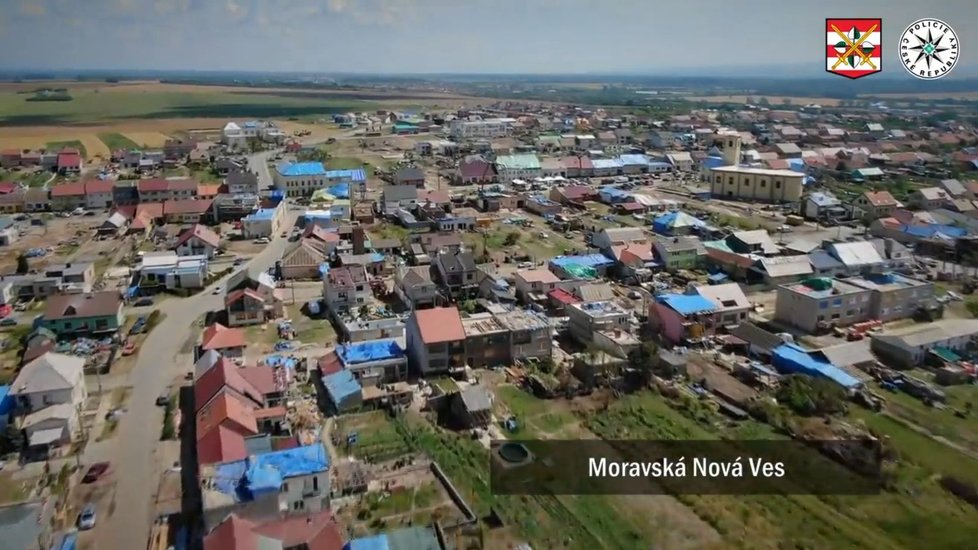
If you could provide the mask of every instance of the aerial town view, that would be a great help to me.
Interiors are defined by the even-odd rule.
[[[0,16],[0,356],[0,548],[6,550],[963,549],[978,541],[978,138],[978,20],[970,3],[862,2],[856,12],[844,2],[674,4],[420,0],[116,1],[4,0]],[[757,35],[731,33],[730,24],[767,9],[772,19],[751,22]]]

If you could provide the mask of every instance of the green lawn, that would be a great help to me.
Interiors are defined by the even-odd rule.
[[[75,140],[71,140],[69,141],[58,141],[48,142],[44,145],[46,150],[56,152],[61,150],[66,147],[74,148],[81,152],[82,157],[87,158],[87,151],[81,141]]]
[[[52,176],[52,172],[48,171],[24,171],[0,170],[0,181],[11,181],[20,182],[30,187],[39,187],[46,183]]]
[[[304,344],[309,344],[313,343],[323,345],[334,345],[336,338],[336,333],[329,321],[318,319],[313,319],[302,318],[294,320],[293,327],[296,330],[295,339]]]
[[[496,398],[497,416],[501,417],[508,413],[516,416],[519,427],[518,438],[558,438],[564,433],[566,429],[577,424],[575,417],[568,412],[555,410],[552,403],[542,400],[514,386],[507,385],[498,387],[495,392]],[[567,437],[573,437],[570,433]]]
[[[109,149],[111,151],[122,149],[139,149],[140,145],[121,134],[117,133],[98,133],[97,136]]]
[[[885,393],[887,411],[896,416],[918,425],[930,432],[978,452],[978,411],[974,411],[967,418],[959,418],[950,410],[931,407],[905,393]],[[978,386],[959,386],[948,388],[948,405],[963,411],[967,402],[978,403]]]
[[[408,415],[396,421],[404,436],[414,447],[425,452],[441,466],[466,501],[481,516],[493,509],[528,542],[535,548],[628,549],[650,548],[650,541],[660,539],[664,528],[646,517],[632,517],[626,511],[627,505],[615,497],[595,496],[511,496],[493,495],[489,484],[487,450],[471,438],[436,429],[419,417]]]
[[[340,442],[336,447],[339,452],[347,456],[351,455],[374,461],[382,461],[396,458],[409,452],[410,448],[397,428],[382,410],[365,413],[345,416],[338,419],[333,433]],[[357,433],[357,442],[349,445],[345,443],[347,436],[352,433]]]
[[[29,95],[12,92],[0,93],[0,122],[8,125],[25,126],[42,124],[48,125],[105,122],[109,123],[124,119],[227,118],[247,117],[252,118],[274,118],[307,115],[327,115],[339,112],[373,110],[377,104],[350,97],[320,94],[313,91],[273,92],[244,89],[228,91],[203,87],[198,90],[180,92],[164,90],[158,91],[125,91],[101,92],[97,89],[71,89],[72,101],[56,102],[29,102],[25,100]]]

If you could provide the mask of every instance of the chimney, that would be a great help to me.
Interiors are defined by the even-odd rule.
[[[364,230],[360,225],[353,228],[352,235],[353,251],[354,255],[365,254],[365,234]]]

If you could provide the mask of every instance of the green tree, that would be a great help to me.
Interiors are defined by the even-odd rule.
[[[4,454],[14,453],[18,453],[24,448],[25,440],[23,431],[16,426],[14,422],[8,422],[8,423],[0,441],[0,447]]]
[[[821,378],[815,378],[805,375],[791,375],[784,378],[776,394],[778,402],[801,416],[822,416],[844,412],[846,408],[846,393],[840,386],[829,380]]]
[[[518,243],[519,239],[520,239],[521,235],[518,231],[512,231],[505,236],[504,243],[505,246],[512,246]]]
[[[30,267],[28,259],[25,254],[20,254],[17,258],[17,265],[16,270],[17,274],[25,274],[30,271]]]

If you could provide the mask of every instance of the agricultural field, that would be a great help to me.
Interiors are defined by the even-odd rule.
[[[900,458],[892,488],[878,495],[853,497],[846,496],[820,497],[807,495],[769,496],[676,496],[717,530],[731,546],[745,548],[815,547],[820,548],[887,548],[914,547],[922,531],[932,533],[931,544],[940,548],[961,547],[978,534],[978,512],[942,489],[935,478],[942,474],[954,475],[973,482],[978,464],[880,415],[859,410],[852,413],[878,434],[888,436]],[[610,405],[606,411],[591,416],[585,425],[604,439],[778,439],[766,426],[747,422],[731,434],[712,414],[692,405],[682,413],[655,394],[630,395]]]
[[[299,130],[309,130],[311,139],[326,139],[334,129],[331,125],[317,124],[334,113],[361,110],[372,111],[382,107],[415,110],[434,105],[455,106],[480,103],[478,99],[446,94],[411,92],[399,93],[369,90],[324,90],[164,84],[157,82],[109,83],[87,82],[29,82],[0,84],[0,149],[41,149],[58,142],[79,142],[89,158],[107,158],[111,150],[121,147],[161,147],[168,138],[192,132],[217,133],[230,119],[277,119],[282,129],[290,135]],[[30,91],[42,87],[67,88],[73,99],[69,101],[28,102]],[[382,166],[379,156],[375,165]]]
[[[138,148],[139,144],[128,137],[122,134],[114,132],[106,132],[97,134],[98,138],[111,150],[126,149],[131,149]]]
[[[832,98],[816,97],[801,97],[779,96],[753,95],[717,95],[713,96],[678,96],[676,97],[688,101],[695,101],[717,103],[748,103],[748,101],[759,102],[762,98],[767,100],[770,105],[775,106],[785,104],[786,101],[794,105],[820,104],[819,105],[832,107],[840,104],[841,100]]]

